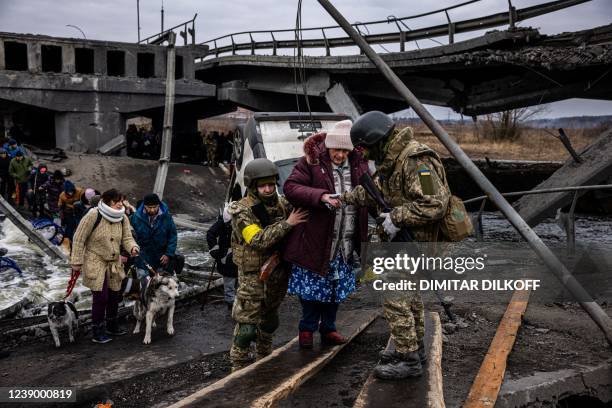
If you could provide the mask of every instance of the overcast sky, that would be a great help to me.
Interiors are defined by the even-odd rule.
[[[65,25],[75,25],[81,28],[87,37],[93,39],[133,42],[137,40],[137,25],[136,0],[0,0],[0,31],[41,34],[66,37],[81,37],[81,32]],[[227,34],[241,31],[294,28],[298,0],[167,0],[163,3],[166,28],[190,19],[197,13],[196,26],[196,41],[200,42]],[[352,22],[386,19],[390,15],[404,17],[460,3],[462,0],[333,0],[333,4]],[[533,26],[548,34],[585,29],[612,23],[612,0],[593,0],[586,3],[545,16],[521,22],[520,26]],[[612,102],[570,100],[551,105],[546,115],[550,117],[586,114],[598,115],[612,114]],[[449,12],[451,19],[455,21],[507,10],[508,0],[482,0]],[[161,0],[140,0],[141,38],[160,32],[160,18]],[[303,27],[335,24],[316,0],[302,0],[302,23]],[[446,22],[444,14],[423,18],[408,21],[411,29]],[[513,5],[520,8],[542,3],[545,0],[512,0]],[[386,32],[394,30],[393,26],[382,24],[371,31]],[[446,110],[439,108],[434,110],[437,117],[447,118]],[[436,45],[430,41],[420,41],[419,46],[424,47]],[[456,36],[456,41],[476,35],[472,33]],[[331,50],[336,54],[352,51]],[[331,31],[330,36],[341,33]]]

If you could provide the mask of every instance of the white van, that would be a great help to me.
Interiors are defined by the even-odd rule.
[[[235,170],[232,175],[225,201],[238,200],[246,194],[243,177],[244,168],[248,162],[256,158],[267,158],[272,161],[278,166],[280,175],[280,190],[282,194],[282,185],[291,172],[297,160],[303,156],[303,142],[309,136],[315,133],[328,131],[339,121],[350,119],[346,115],[330,113],[312,113],[282,112],[267,112],[263,113],[256,113],[248,120],[244,126],[238,127],[234,133],[234,146]]]

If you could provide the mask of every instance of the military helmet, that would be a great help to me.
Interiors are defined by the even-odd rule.
[[[243,174],[244,182],[247,187],[251,186],[252,182],[258,179],[269,177],[277,177],[278,179],[279,174],[278,170],[276,166],[273,162],[268,159],[264,158],[258,158],[249,162],[246,166]]]
[[[395,126],[391,118],[382,112],[378,111],[370,111],[358,117],[352,126],[350,134],[353,145],[358,146],[371,146],[382,140],[390,135]]]

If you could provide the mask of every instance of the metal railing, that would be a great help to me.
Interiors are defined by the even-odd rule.
[[[575,210],[579,196],[581,191],[606,190],[612,190],[612,184],[607,184],[603,185],[590,185],[552,188],[531,190],[502,193],[503,197],[511,197],[536,194],[541,194],[563,192],[574,192],[573,198],[568,213],[563,213],[559,212],[558,218],[558,222],[566,232],[567,248],[568,254],[573,254],[575,251]],[[488,196],[481,196],[462,201],[465,205],[481,201],[480,208],[473,218],[475,235],[478,241],[482,241],[484,233],[482,217]]]
[[[163,31],[138,41],[139,44],[159,44],[163,42],[167,39],[169,33],[179,28],[183,28],[178,34],[183,38],[185,47],[188,43],[188,36],[192,37],[191,38],[191,44],[195,46],[195,21],[197,17],[197,12],[193,18]]]
[[[470,0],[452,6],[414,15],[398,18],[391,16],[384,20],[365,22],[360,22],[352,24],[359,32],[369,33],[371,27],[383,24],[394,24],[398,31],[379,34],[368,34],[362,35],[369,44],[399,44],[400,51],[405,51],[407,42],[443,36],[448,36],[449,45],[453,43],[455,34],[508,25],[512,30],[518,22],[576,5],[591,1],[592,0],[555,0],[534,6],[518,9],[513,6],[511,0],[508,0],[508,11],[471,19],[453,22],[448,11],[478,2],[483,0]],[[230,53],[234,55],[239,51],[249,51],[254,56],[257,49],[272,49],[272,55],[277,55],[277,50],[281,48],[324,48],[327,56],[331,56],[331,48],[354,46],[354,42],[348,37],[341,37],[329,38],[327,32],[331,30],[338,30],[340,26],[324,26],[299,29],[261,30],[238,32],[218,37],[201,43],[210,46],[209,54],[217,57],[221,54]],[[411,29],[405,21],[443,13],[448,23],[423,28]],[[303,39],[299,33],[320,32],[321,38]],[[294,39],[278,40],[278,35],[288,33],[294,33]],[[252,35],[263,35],[269,36],[269,40],[255,41]],[[248,41],[237,42],[237,37],[248,37]],[[219,45],[226,42],[230,42],[226,45]]]

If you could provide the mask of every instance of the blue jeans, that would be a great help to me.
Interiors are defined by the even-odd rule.
[[[236,278],[227,277],[223,277],[224,295],[224,301],[229,304],[233,303],[235,298],[235,294]]]
[[[306,300],[300,299],[302,307],[302,318],[299,323],[299,330],[313,332],[318,329],[322,335],[336,330],[335,321],[336,323],[336,316],[339,304],[334,302],[323,302]]]

